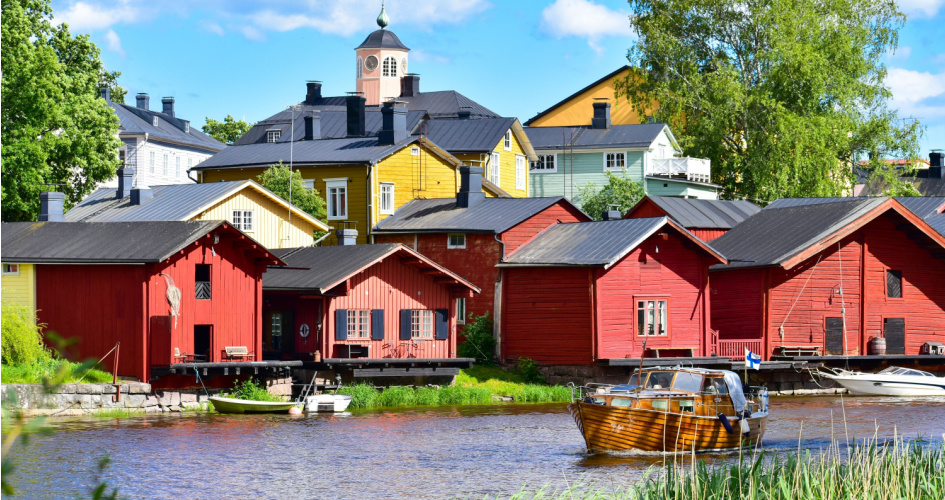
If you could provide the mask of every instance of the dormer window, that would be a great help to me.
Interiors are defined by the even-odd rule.
[[[512,134],[511,130],[509,130],[505,133],[504,140],[504,150],[509,151],[511,151],[512,147],[511,139],[512,135]]]
[[[387,56],[383,61],[382,68],[382,76],[387,77],[397,77],[397,63],[395,58],[391,56]]]
[[[158,127],[159,125],[159,117],[155,116],[154,115],[152,123],[154,127]]]
[[[280,139],[281,135],[281,130],[268,130],[267,133],[267,142],[270,143],[275,143]]]

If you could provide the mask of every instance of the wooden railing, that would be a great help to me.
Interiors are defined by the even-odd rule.
[[[683,158],[662,158],[652,159],[650,168],[646,175],[662,175],[672,177],[684,177],[689,180],[694,181],[709,182],[711,171],[711,164],[710,160],[697,158],[685,157]]]
[[[763,348],[762,346],[763,342],[762,339],[719,339],[716,352],[719,356],[731,358],[732,361],[745,359],[745,348],[756,354],[760,354]]]

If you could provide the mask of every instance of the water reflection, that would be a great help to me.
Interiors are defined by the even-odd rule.
[[[516,492],[524,485],[531,489],[584,482],[606,487],[636,483],[651,467],[660,467],[669,457],[641,453],[587,454],[582,440],[563,404],[397,410],[297,417],[273,415],[220,416],[216,415],[150,416],[115,419],[90,418],[53,420],[58,434],[34,438],[28,447],[17,449],[17,472],[9,478],[23,498],[63,498],[84,491],[94,482],[89,473],[104,452],[114,459],[104,478],[126,496],[152,498],[443,498]],[[891,438],[897,434],[910,440],[927,437],[940,444],[945,430],[945,398],[828,398],[774,398],[763,446],[768,451],[793,452],[799,445],[814,450],[826,448],[833,439]],[[713,464],[737,459],[738,453],[700,455]]]

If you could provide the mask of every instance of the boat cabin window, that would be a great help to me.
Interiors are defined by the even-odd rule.
[[[635,373],[630,378],[627,384],[632,386],[634,385],[639,386],[639,375],[641,374]]]
[[[671,387],[673,378],[673,372],[667,371],[655,371],[649,373],[645,387],[648,389],[667,389]]]
[[[720,378],[706,378],[704,383],[702,392],[705,394],[711,394],[715,395],[717,394],[728,395],[728,388],[723,378],[719,377]]]
[[[676,374],[672,387],[675,390],[695,393],[699,392],[702,385],[703,376],[700,374],[681,371]]]

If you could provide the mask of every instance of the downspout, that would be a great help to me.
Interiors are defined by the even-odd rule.
[[[366,199],[368,219],[367,240],[369,244],[374,244],[373,227],[374,219],[375,219],[373,211],[373,197],[374,173],[375,162],[368,163],[368,171],[366,179]]]
[[[502,335],[501,331],[502,323],[502,305],[503,295],[502,293],[503,269],[499,268],[498,275],[494,285],[495,289],[494,294],[494,326],[493,333],[496,340],[496,354],[501,365],[502,359]],[[505,244],[499,237],[497,233],[493,233],[494,238],[499,244],[501,249],[499,263],[503,262],[505,255]]]

